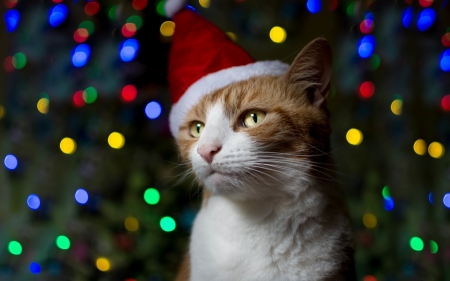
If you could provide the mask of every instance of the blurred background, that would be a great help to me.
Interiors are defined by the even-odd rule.
[[[2,0],[0,12],[3,17],[0,29],[0,166],[0,280],[102,280],[145,281],[173,280],[179,262],[187,247],[190,228],[200,203],[199,188],[192,178],[179,181],[184,170],[180,165],[175,143],[169,132],[168,117],[171,105],[167,82],[167,62],[174,24],[163,15],[164,0],[44,0],[38,1]],[[331,113],[333,153],[339,173],[339,181],[347,196],[356,239],[356,266],[359,281],[450,280],[450,5],[448,0],[352,1],[348,0],[192,0],[188,3],[225,32],[257,60],[278,59],[290,63],[305,44],[316,37],[324,35],[331,43],[334,54],[334,74],[328,103]]]

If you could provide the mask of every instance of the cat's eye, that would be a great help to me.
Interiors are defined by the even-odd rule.
[[[264,119],[266,115],[264,112],[256,110],[253,110],[248,112],[244,115],[243,122],[244,126],[249,128],[254,126],[258,124]]]
[[[190,128],[190,132],[192,137],[198,138],[201,134],[205,126],[202,122],[198,121],[194,121],[191,125]]]

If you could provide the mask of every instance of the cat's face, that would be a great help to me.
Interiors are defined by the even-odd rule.
[[[301,53],[289,71],[283,77],[256,77],[230,85],[202,98],[189,112],[179,130],[178,143],[183,160],[191,165],[198,180],[212,193],[239,198],[267,198],[295,193],[297,190],[289,190],[294,182],[313,180],[315,168],[329,148],[329,133],[328,114],[324,104],[328,87],[320,84],[322,75],[310,70],[307,71],[295,64],[301,59]],[[304,71],[303,76],[297,74],[299,70]]]

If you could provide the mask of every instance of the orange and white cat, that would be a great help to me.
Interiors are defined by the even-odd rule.
[[[326,105],[332,67],[331,48],[326,40],[318,38],[306,46],[282,76],[258,76],[231,84],[201,98],[186,115],[179,129],[177,143],[183,160],[191,166],[198,181],[204,188],[202,206],[194,222],[189,249],[178,274],[176,281],[251,280],[296,280],[300,281],[331,280],[355,280],[353,257],[353,241],[350,222],[346,214],[346,206],[340,190],[335,181],[331,180],[333,174],[330,158],[330,137],[329,114]]]

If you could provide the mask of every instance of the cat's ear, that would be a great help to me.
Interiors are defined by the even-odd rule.
[[[309,98],[314,106],[319,107],[323,105],[326,100],[329,90],[330,81],[332,70],[332,53],[331,48],[327,40],[323,38],[317,38],[304,47],[294,60],[289,69],[282,78],[287,80],[286,82],[298,86],[309,96]]]

